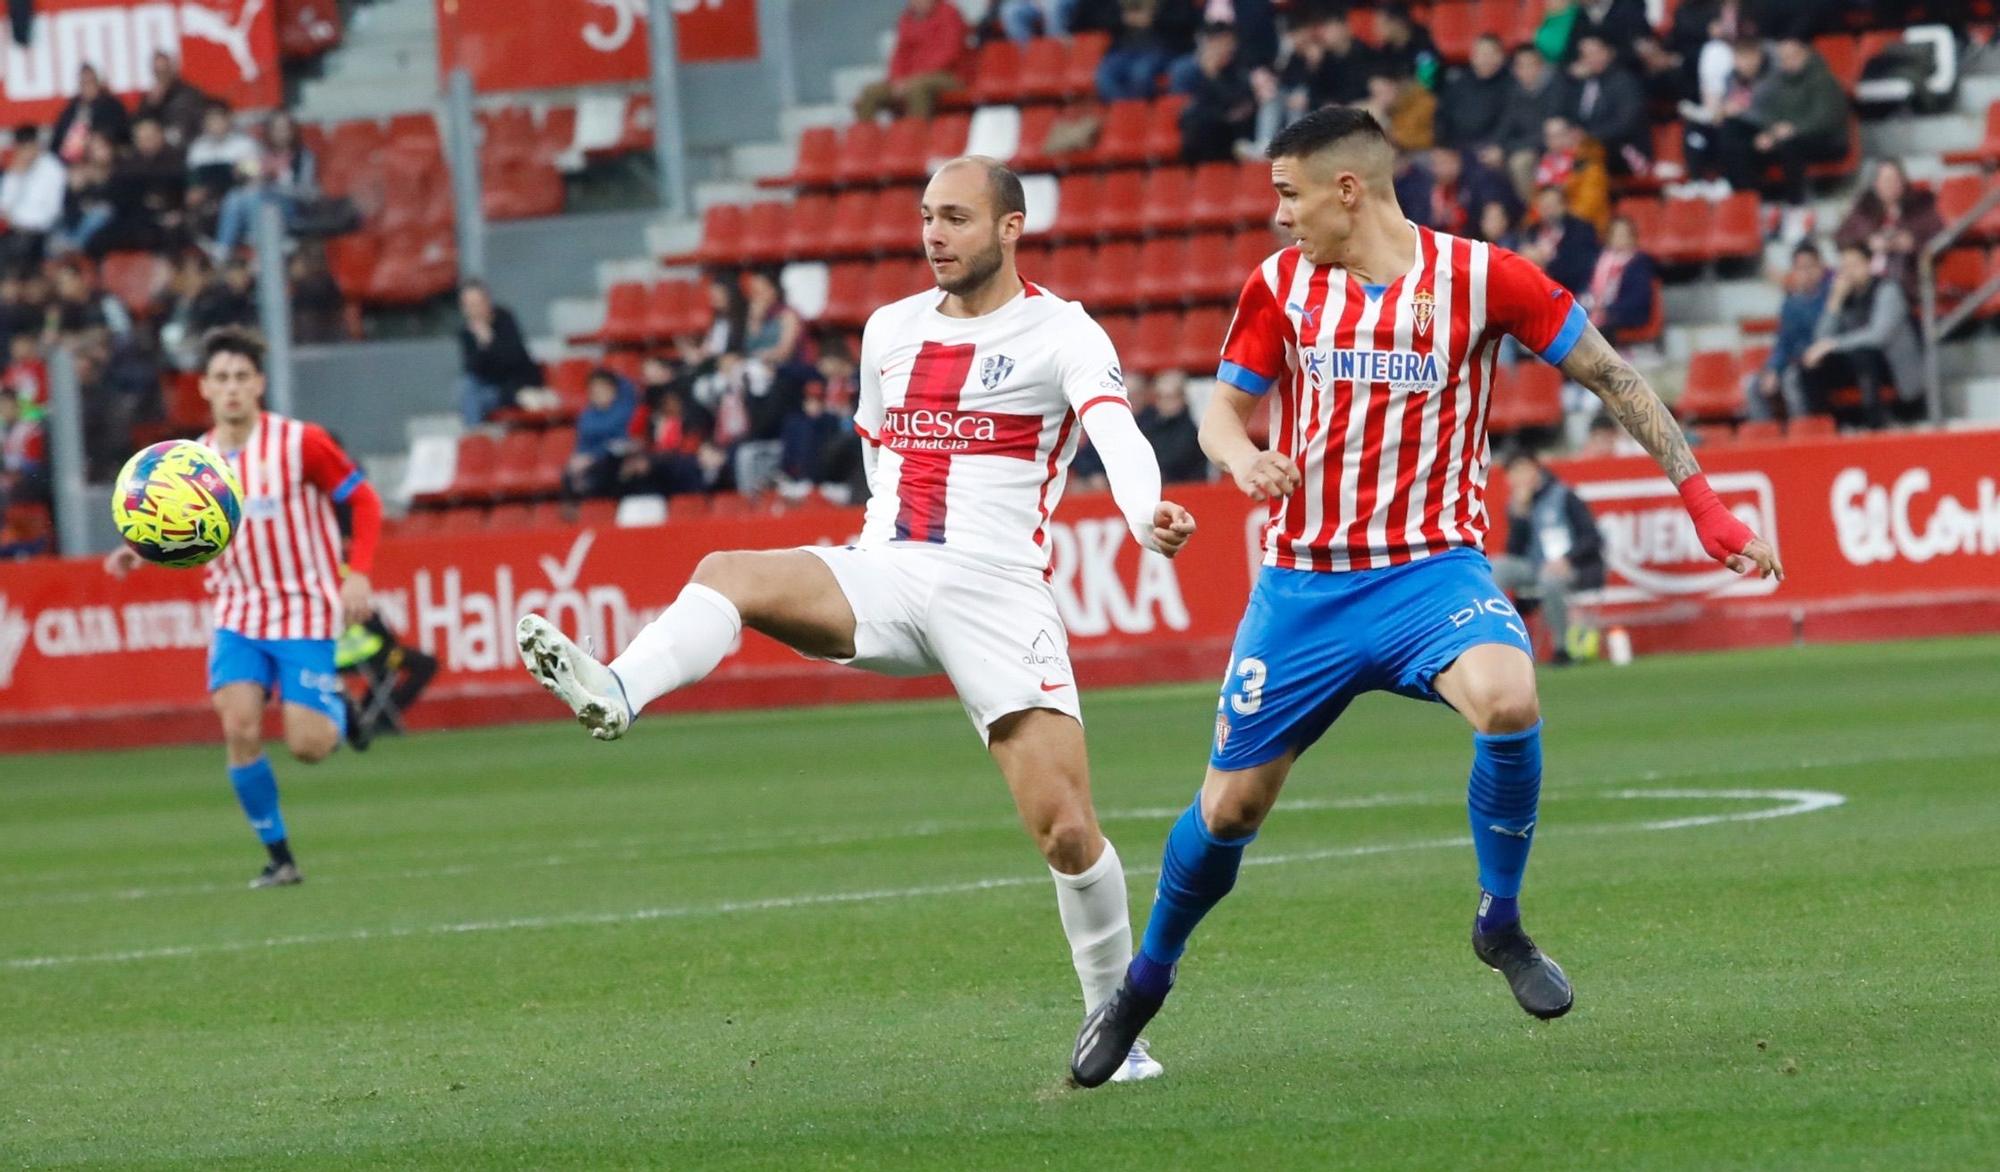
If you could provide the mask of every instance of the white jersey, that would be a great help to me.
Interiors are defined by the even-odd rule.
[[[863,335],[856,428],[877,450],[861,545],[918,542],[944,545],[995,565],[1049,571],[1047,523],[1062,495],[1079,436],[1078,419],[1100,401],[1129,406],[1117,354],[1107,334],[1081,307],[1024,281],[1024,292],[997,310],[976,318],[950,318],[937,310],[945,294],[935,289],[885,306],[872,313]]]

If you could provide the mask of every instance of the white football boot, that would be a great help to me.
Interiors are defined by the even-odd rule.
[[[543,687],[570,707],[583,727],[596,739],[609,741],[622,737],[634,720],[621,683],[608,667],[577,646],[543,617],[532,614],[522,617],[517,628],[517,640],[524,665]]]
[[[1163,1075],[1163,1065],[1150,1055],[1148,1044],[1143,1038],[1134,1043],[1125,1061],[1111,1077],[1109,1081],[1113,1083],[1122,1083],[1142,1081]]]

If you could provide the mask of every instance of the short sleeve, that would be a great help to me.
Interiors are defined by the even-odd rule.
[[[301,443],[301,467],[306,479],[330,498],[336,504],[344,503],[365,479],[365,474],[323,428],[313,424],[304,424]]]
[[[878,443],[884,410],[881,376],[881,361],[879,336],[883,314],[879,310],[871,315],[863,330],[857,373],[858,387],[853,426],[859,435],[871,443]]]
[[[1252,272],[1242,289],[1234,315],[1226,333],[1217,378],[1222,382],[1252,395],[1261,395],[1270,389],[1285,368],[1285,351],[1289,325],[1261,268]]]
[[[1589,324],[1588,316],[1569,291],[1551,279],[1532,262],[1507,249],[1491,246],[1487,278],[1487,319],[1494,327],[1518,340],[1551,365],[1559,365],[1569,354]]]
[[[1062,344],[1057,347],[1054,355],[1057,378],[1065,398],[1080,418],[1092,408],[1107,402],[1130,406],[1119,356],[1107,332],[1079,306],[1072,305],[1067,308]]]

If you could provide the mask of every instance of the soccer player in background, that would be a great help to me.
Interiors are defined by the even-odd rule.
[[[968,156],[940,168],[922,197],[923,244],[938,287],[875,310],[863,332],[857,417],[872,493],[856,546],[710,553],[674,603],[607,666],[588,656],[539,615],[521,619],[518,638],[526,667],[600,740],[621,738],[646,704],[713,671],[747,625],[810,656],[891,675],[947,675],[1013,794],[1025,825],[1049,865],[1087,1012],[1115,990],[1132,953],[1126,887],[1117,853],[1100,831],[1089,791],[1085,739],[1063,623],[1049,584],[1048,520],[1061,497],[1082,424],[1103,460],[1118,507],[1141,546],[1171,558],[1195,530],[1192,516],[1162,498],[1159,467],[1131,412],[1117,355],[1105,332],[1081,308],[1018,276],[1014,258],[1026,215],[1019,178],[994,160]],[[1160,1071],[1136,1036],[1107,1078],[1142,1079]]]
[[[1296,761],[1361,693],[1378,690],[1450,704],[1474,729],[1468,808],[1481,889],[1471,938],[1476,957],[1503,974],[1522,1009],[1543,1020],[1560,1016],[1574,1004],[1568,977],[1523,931],[1517,904],[1536,821],[1542,768],[1541,719],[1530,640],[1481,552],[1487,526],[1485,421],[1497,347],[1508,334],[1593,392],[1676,483],[1705,550],[1735,571],[1783,576],[1775,550],[1730,513],[1708,486],[1676,422],[1642,378],[1605,341],[1570,294],[1530,263],[1500,247],[1413,226],[1399,208],[1392,185],[1394,152],[1372,115],[1352,108],[1323,108],[1281,132],[1269,146],[1279,226],[1296,240],[1249,275],[1224,344],[1218,388],[1201,426],[1204,449],[1252,499],[1269,502],[1262,567],[1236,638],[1220,699],[1209,769],[1199,796],[1172,828],[1144,940],[1118,992],[1087,1019],[1072,1060],[1072,1077],[1085,1087],[1100,1084],[1167,995],[1191,931],[1234,884],[1240,862]],[[1247,422],[1275,386],[1274,452],[1261,450],[1247,437]]]
[[[341,743],[349,709],[335,667],[335,641],[348,624],[365,620],[372,611],[368,576],[381,528],[381,499],[349,456],[317,425],[264,411],[264,343],[250,330],[223,326],[203,337],[201,393],[211,407],[213,427],[199,441],[228,458],[243,490],[242,521],[223,554],[205,567],[205,587],[215,600],[216,628],[209,658],[208,689],[223,730],[229,779],[248,820],[270,857],[252,888],[293,885],[302,881],[279,805],[276,777],[262,743],[263,712],[271,695],[281,696],[284,740],[293,758],[308,765],[323,760]],[[119,578],[145,563],[122,545],[105,562],[106,571]],[[351,532],[344,564],[338,510],[348,513]]]

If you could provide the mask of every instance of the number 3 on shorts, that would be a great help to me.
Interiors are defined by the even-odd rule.
[[[1268,680],[1268,669],[1263,660],[1253,657],[1245,657],[1234,665],[1229,674],[1231,679],[1240,679],[1242,683],[1239,694],[1229,698],[1229,706],[1237,715],[1244,716],[1255,714],[1262,706],[1264,689]]]

